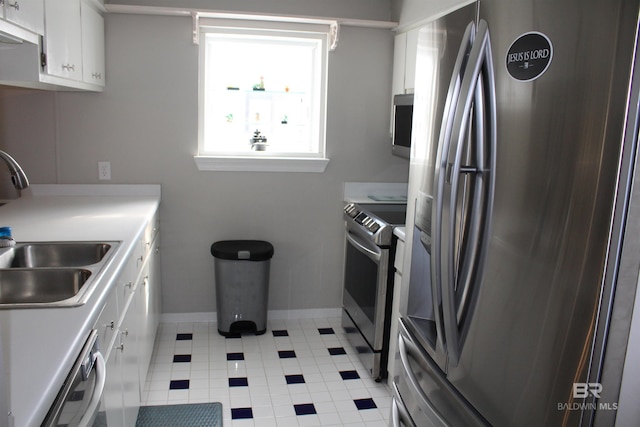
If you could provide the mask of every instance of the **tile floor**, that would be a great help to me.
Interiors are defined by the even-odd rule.
[[[216,323],[162,323],[160,327],[143,397],[142,405],[212,402],[223,403],[224,425],[228,427],[251,426],[351,426],[388,427],[391,403],[391,392],[385,382],[377,383],[371,379],[341,330],[339,318],[326,319],[278,320],[270,321],[266,333],[260,336],[244,335],[240,338],[225,338],[217,333]]]

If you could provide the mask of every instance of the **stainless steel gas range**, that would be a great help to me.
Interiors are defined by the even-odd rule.
[[[342,325],[350,342],[357,350],[362,361],[373,377],[378,381],[386,377],[388,356],[391,306],[393,291],[393,266],[395,247],[393,232],[394,227],[405,224],[406,204],[364,204],[360,205],[351,203],[344,207],[344,215],[346,231]]]

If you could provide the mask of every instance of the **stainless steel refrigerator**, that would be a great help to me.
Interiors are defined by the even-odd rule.
[[[640,261],[640,250],[624,245],[634,239],[628,228],[638,129],[638,92],[635,69],[639,1],[480,0],[426,24],[419,30],[407,220],[407,244],[410,249],[403,280],[392,425],[439,426],[546,426],[615,425],[625,353]],[[621,264],[629,263],[630,280],[621,281]]]

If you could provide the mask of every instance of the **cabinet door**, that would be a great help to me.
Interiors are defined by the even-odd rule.
[[[45,0],[45,31],[46,73],[52,75],[77,80],[82,80],[82,41],[80,6],[80,0]]]
[[[105,412],[108,427],[124,427],[123,406],[123,398],[122,377],[121,362],[122,356],[119,339],[115,341],[119,347],[111,348],[110,355],[106,361],[107,375],[103,397],[103,409]],[[117,329],[116,333],[120,332]]]
[[[43,0],[4,0],[4,18],[22,27],[41,35],[44,34],[44,15]],[[2,7],[0,3],[0,8]]]
[[[155,338],[160,318],[161,302],[159,248],[159,234],[156,237],[151,245],[151,249],[147,254],[148,259],[142,272],[140,281],[136,290],[136,309],[139,315],[139,341],[140,345],[139,352],[140,357],[139,362],[140,386],[143,391],[146,382],[149,365],[150,365],[153,352]]]
[[[394,43],[393,69],[392,80],[392,95],[400,94],[404,94],[405,67],[406,47],[407,37],[406,33],[400,33],[395,36]]]
[[[144,388],[153,350],[152,319],[152,314],[151,297],[152,293],[148,262],[143,269],[136,291],[135,302],[135,307],[131,309],[136,311],[139,319],[137,323],[138,333],[138,371],[139,375],[140,393]]]
[[[135,426],[140,404],[140,392],[138,366],[138,357],[139,348],[137,340],[139,318],[133,305],[133,301],[130,301],[131,304],[125,309],[127,310],[121,325],[120,334],[121,343],[120,360],[122,376],[123,405],[125,426]]]
[[[105,82],[105,48],[104,19],[100,13],[86,1],[82,1],[81,6],[82,51],[82,55],[83,81],[104,86]]]
[[[405,66],[404,87],[406,93],[413,93],[415,87],[417,50],[419,29],[414,29],[407,32],[405,58]]]

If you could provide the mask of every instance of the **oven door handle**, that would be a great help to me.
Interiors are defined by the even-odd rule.
[[[377,252],[376,250],[366,247],[364,243],[362,243],[351,233],[347,231],[346,237],[348,242],[350,243],[359,251],[377,263],[381,262],[380,261],[382,256],[381,252]]]
[[[97,352],[94,356],[95,360],[94,365],[96,372],[96,382],[93,394],[86,411],[82,418],[78,424],[78,427],[87,427],[93,424],[97,414],[104,390],[106,379],[106,363],[101,353]]]

